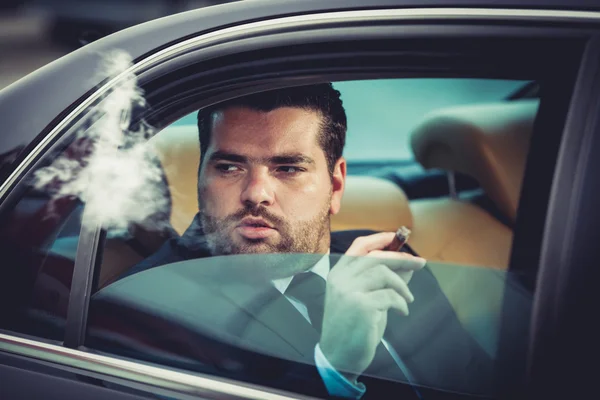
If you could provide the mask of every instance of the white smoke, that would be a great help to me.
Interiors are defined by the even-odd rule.
[[[143,122],[134,130],[130,130],[133,109],[146,105],[142,90],[138,86],[137,77],[132,73],[124,74],[132,64],[132,58],[125,51],[114,51],[104,56],[100,71],[102,77],[111,79],[123,75],[94,109],[89,118],[92,126],[78,132],[74,141],[63,153],[48,166],[37,171],[34,175],[34,186],[38,189],[51,192],[53,199],[76,196],[85,204],[86,223],[99,224],[108,229],[125,230],[133,223],[140,224],[150,228],[162,228],[149,221],[151,216],[167,211],[170,202],[162,184],[162,172],[153,149],[147,139],[154,133],[152,127]]]

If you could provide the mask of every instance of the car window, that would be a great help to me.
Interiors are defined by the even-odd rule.
[[[268,268],[279,268],[283,263],[308,264],[322,262],[321,257],[294,254],[286,257],[270,255],[242,255],[193,259],[166,264],[139,272],[119,280],[96,293],[92,299],[86,345],[100,351],[162,364],[195,372],[221,376],[299,392],[315,394],[309,368],[315,368],[315,346],[320,333],[306,322],[312,315],[301,312],[293,297],[282,298],[272,283]],[[513,322],[520,325],[527,322],[526,311],[531,302],[531,296],[509,272],[435,262],[411,278],[410,286],[417,297],[411,307],[411,314],[407,317],[391,311],[385,337],[390,346],[397,346],[399,361],[389,358],[365,371],[361,380],[368,385],[387,383],[388,390],[397,385],[418,385],[425,394],[428,389],[459,391],[464,394],[489,395],[492,391],[495,340],[497,339],[499,304],[503,291],[515,306]],[[471,303],[458,308],[468,319],[456,318],[456,311],[436,284],[436,278],[445,275],[452,276],[458,292],[462,280],[469,281],[472,288],[461,295],[470,297]],[[326,262],[337,263],[342,254],[326,256]],[[434,372],[446,368],[455,370],[442,376]],[[403,366],[413,372],[409,375],[402,372]],[[447,343],[453,343],[455,347],[448,350]],[[351,261],[361,262],[360,257]]]
[[[162,214],[170,209],[169,196],[164,194],[165,186],[164,176],[155,156],[147,147],[146,126],[130,127],[133,107],[142,96],[130,82],[123,82],[111,90],[90,110],[79,117],[45,155],[39,159],[18,183],[0,209],[0,255],[3,261],[0,267],[0,329],[37,336],[62,342],[64,338],[75,266],[83,227],[90,233],[104,226],[109,231],[102,234],[100,240],[109,248],[117,239],[120,247],[118,259],[128,263],[134,263],[152,252],[148,249],[162,242],[169,229],[166,223],[161,223]],[[126,53],[115,53],[102,68],[101,74],[114,74],[129,63]],[[92,285],[112,280],[111,270],[98,268],[92,278]],[[122,108],[119,101],[124,96],[132,101]],[[108,250],[103,256],[106,263],[113,263]],[[85,273],[89,267],[84,258],[80,263]],[[84,244],[83,255],[91,250]]]
[[[42,166],[36,170],[16,188],[12,201],[7,201],[3,206],[0,222],[0,254],[3,260],[0,266],[0,292],[1,300],[0,328],[26,334],[59,341],[64,339],[65,326],[69,298],[82,218],[83,204],[76,196],[57,196],[65,182],[58,179],[47,180]],[[47,157],[42,163],[50,164],[60,159],[77,163],[76,146],[72,145],[60,156]]]
[[[540,102],[539,98],[507,99],[528,81],[405,78],[392,81],[356,81],[334,82],[333,89],[340,89],[348,117],[348,142],[360,143],[364,158],[377,163],[358,174],[349,169],[338,210],[330,217],[331,247],[309,254],[307,244],[324,235],[318,222],[286,225],[280,211],[243,217],[238,208],[259,198],[264,205],[277,201],[265,192],[290,193],[295,215],[308,209],[298,203],[307,193],[292,191],[320,161],[311,155],[310,162],[289,152],[277,159],[246,156],[243,149],[261,135],[263,126],[251,119],[232,127],[237,129],[225,149],[206,157],[205,167],[212,171],[208,182],[220,182],[218,188],[199,185],[200,143],[196,114],[182,119],[152,136],[140,151],[156,164],[127,164],[131,171],[152,170],[141,178],[134,174],[113,174],[110,185],[127,198],[127,209],[115,208],[104,228],[106,235],[91,299],[85,345],[94,350],[197,372],[212,374],[314,395],[323,395],[323,378],[323,360],[315,353],[321,328],[310,323],[328,317],[315,315],[300,295],[286,294],[299,269],[322,268],[323,278],[346,265],[387,265],[386,257],[343,256],[355,239],[408,226],[411,233],[404,251],[427,260],[424,268],[399,267],[398,274],[415,294],[407,316],[392,310],[382,344],[377,346],[377,361],[361,374],[371,391],[386,390],[443,390],[478,395],[492,395],[503,304],[508,298],[515,307],[512,330],[517,333],[528,324],[527,313],[533,293],[508,269],[516,214],[529,143]],[[226,228],[248,230],[258,244],[266,229],[295,232],[299,239],[286,245],[293,253],[285,256],[271,246],[255,254],[221,236]],[[420,112],[408,122],[399,123],[398,138],[392,136],[389,102],[379,103],[389,116],[376,117],[371,98],[379,98],[384,91],[394,99],[393,107],[418,101]],[[270,178],[278,188],[230,192],[252,169],[255,183]],[[216,210],[234,206],[228,219],[216,221],[202,214],[207,189],[213,197],[209,206]],[[469,185],[453,187],[447,175],[468,177]],[[400,164],[373,156],[387,151],[404,161]],[[262,111],[237,109],[236,119],[242,120]],[[141,190],[148,185],[156,189],[136,197],[130,188]],[[133,218],[137,209],[146,209],[143,220]],[[262,140],[257,148],[268,148],[270,142]],[[371,132],[385,132],[371,141]],[[435,93],[438,100],[425,101]],[[412,154],[409,161],[401,154]]]

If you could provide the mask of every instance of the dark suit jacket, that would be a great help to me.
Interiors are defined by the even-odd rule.
[[[190,235],[186,233],[182,238],[170,240],[156,253],[127,273],[125,277],[94,295],[90,312],[90,331],[132,329],[114,326],[125,322],[142,328],[146,323],[156,337],[148,338],[145,329],[143,342],[201,361],[203,371],[322,397],[329,397],[314,364],[314,349],[320,335],[302,316],[287,299],[270,284],[244,279],[232,279],[229,273],[221,274],[231,263],[235,264],[235,256],[204,258],[196,262],[184,261],[206,257],[206,252],[189,244]],[[492,366],[491,360],[463,328],[433,275],[426,268],[415,273],[409,285],[415,297],[409,317],[402,317],[390,311],[385,336],[405,363],[425,398],[442,393],[428,388],[443,390],[449,398],[451,392],[486,394],[489,390]],[[406,378],[393,362],[378,365],[378,370],[368,369],[360,380],[368,387],[364,398],[416,398],[413,388],[406,384]],[[350,231],[332,234],[331,252],[343,254],[356,237],[374,233],[369,231]],[[115,351],[114,335],[110,345],[99,335],[91,334],[88,341],[92,346]],[[140,355],[121,345],[124,355]],[[170,326],[165,332],[167,339],[160,332],[162,326]],[[331,266],[335,265],[336,256],[332,255]],[[177,321],[177,329],[173,328],[173,319]],[[157,318],[165,323],[156,324]],[[123,310],[135,310],[134,314]]]

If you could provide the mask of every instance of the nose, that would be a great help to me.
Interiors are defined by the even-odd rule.
[[[241,195],[241,202],[245,205],[255,207],[259,205],[268,206],[272,205],[274,201],[274,192],[272,183],[267,168],[263,168],[252,171],[247,175]]]

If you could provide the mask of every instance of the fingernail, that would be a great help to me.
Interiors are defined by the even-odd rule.
[[[419,257],[416,257],[416,261],[419,263],[420,263],[422,269],[426,264],[427,260],[423,258]]]

